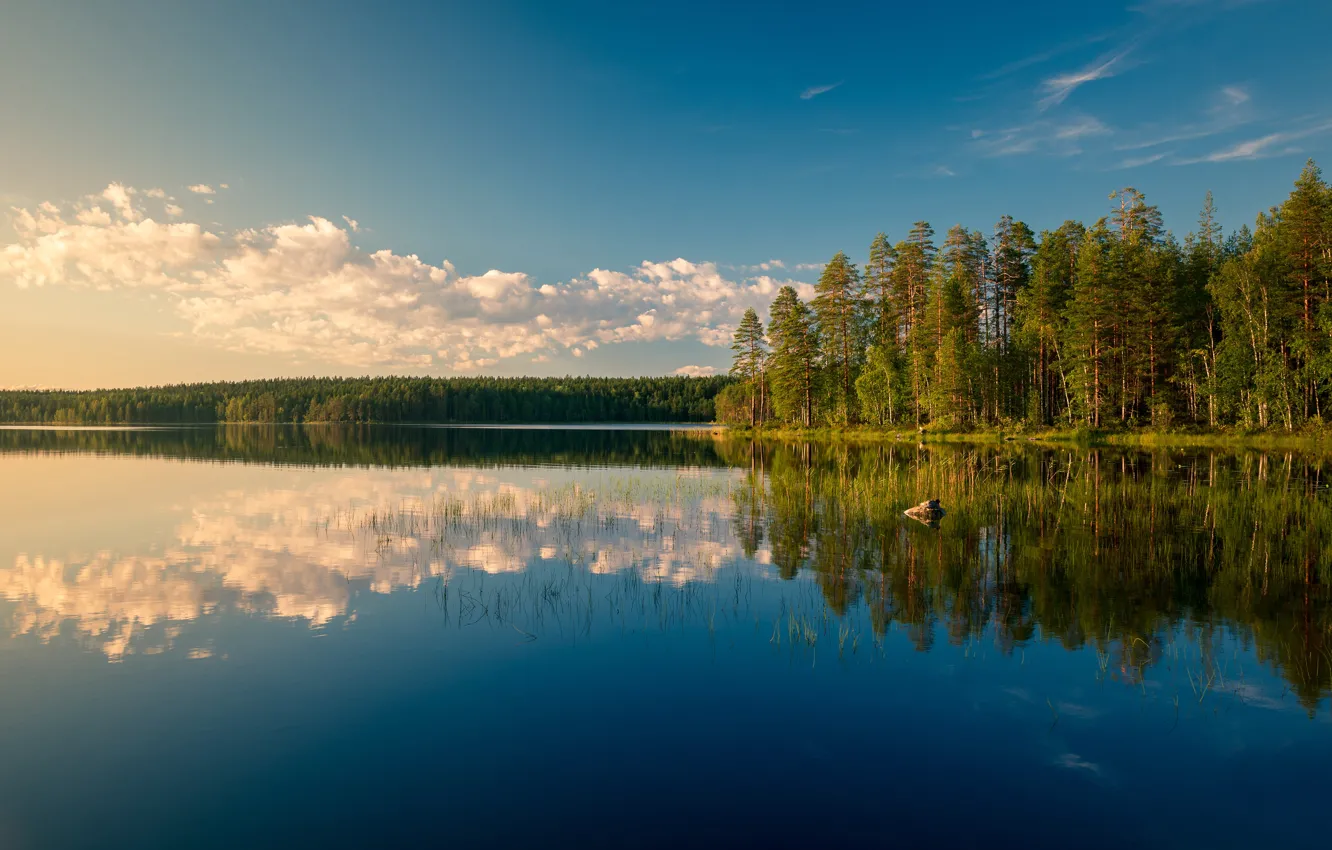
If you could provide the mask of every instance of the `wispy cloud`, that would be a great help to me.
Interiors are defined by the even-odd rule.
[[[809,100],[833,90],[842,85],[843,81],[825,85],[813,86],[804,89],[799,95],[800,99],[805,100]]]
[[[1175,164],[1182,165],[1202,163],[1217,163],[1260,159],[1298,152],[1296,148],[1285,146],[1291,142],[1307,137],[1332,131],[1332,121],[1325,122],[1298,130],[1271,133],[1261,137],[1244,141],[1200,157],[1177,160]]]
[[[1164,152],[1151,155],[1127,158],[1121,161],[1115,168],[1118,169],[1128,169],[1140,167],[1157,162],[1171,155],[1171,152]]]
[[[932,169],[932,175],[940,177],[955,177],[956,173],[952,169],[945,165],[939,165]]]
[[[1079,771],[1085,771],[1099,777],[1103,771],[1100,765],[1085,759],[1074,753],[1070,752],[1059,755],[1054,761],[1056,765],[1070,770]]]
[[[1088,138],[1113,135],[1114,131],[1093,116],[1080,116],[1070,121],[1060,122],[1045,120],[1036,121],[1029,124],[995,130],[973,129],[970,134],[972,147],[981,156],[989,158],[1039,153],[1056,156],[1071,156],[1082,152],[1081,143]]]
[[[1117,150],[1130,151],[1201,139],[1229,132],[1252,122],[1252,94],[1247,88],[1237,85],[1230,85],[1212,93],[1209,98],[1210,105],[1205,110],[1206,120],[1178,125],[1173,128],[1152,127],[1139,129],[1138,139],[1124,142],[1117,146]]]
[[[1077,71],[1059,75],[1046,79],[1041,85],[1046,94],[1038,103],[1038,109],[1045,110],[1063,103],[1075,90],[1088,83],[1113,77],[1125,70],[1124,60],[1129,56],[1133,48],[1129,47],[1117,53],[1100,57],[1091,64]]]
[[[1227,10],[1267,2],[1267,0],[1144,0],[1134,5],[1128,7],[1128,11],[1149,15],[1173,12],[1179,10]]]
[[[1104,135],[1111,133],[1109,128],[1097,119],[1090,116],[1086,116],[1068,124],[1058,127],[1055,132],[1055,138],[1060,139],[1077,139],[1089,136]]]
[[[1111,33],[1102,33],[1085,38],[1067,42],[1046,50],[1006,64],[990,72],[980,75],[977,79],[984,81],[996,79],[1013,74],[1026,68],[1044,63],[1056,57],[1080,48],[1105,41],[1111,37]]]

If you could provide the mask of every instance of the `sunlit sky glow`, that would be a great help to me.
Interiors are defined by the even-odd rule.
[[[564,2],[266,4],[84,3],[21,0],[0,6],[0,343],[0,386],[98,386],[304,374],[705,374],[726,369],[730,331],[747,306],[763,310],[784,282],[807,287],[831,253],[844,249],[859,262],[877,230],[899,240],[915,219],[985,230],[1007,212],[1039,229],[1105,214],[1110,190],[1129,184],[1143,190],[1182,237],[1210,188],[1230,229],[1282,199],[1305,158],[1327,159],[1332,123],[1325,45],[1332,5],[1316,0],[1146,0],[1099,3],[954,4],[944,13],[924,4],[643,4]]]

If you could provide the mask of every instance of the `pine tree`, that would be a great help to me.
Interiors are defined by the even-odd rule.
[[[762,381],[767,353],[763,326],[754,308],[748,308],[744,314],[733,337],[733,364],[729,373],[747,384],[749,396],[749,420],[751,426],[757,425],[760,420]]]
[[[1056,230],[1043,232],[1032,261],[1031,284],[1019,294],[1015,319],[1019,340],[1032,353],[1035,391],[1029,405],[1029,419],[1040,426],[1050,424],[1062,413],[1072,415],[1065,363],[1061,357],[1061,340],[1065,335],[1068,302],[1073,289],[1080,246],[1086,229],[1080,222],[1067,221]]]
[[[916,424],[920,425],[922,421],[924,393],[927,387],[931,359],[928,335],[923,332],[929,283],[937,251],[933,242],[933,230],[928,223],[920,221],[915,223],[906,240],[897,244],[895,251],[897,260],[893,273],[894,299],[899,308],[900,334],[904,347]]]
[[[1198,421],[1205,404],[1208,426],[1216,427],[1219,420],[1219,387],[1218,360],[1221,328],[1219,312],[1208,288],[1209,283],[1220,267],[1225,251],[1222,229],[1216,218],[1217,213],[1212,193],[1207,191],[1199,218],[1197,231],[1186,238],[1184,264],[1180,274],[1181,288],[1178,307],[1182,349],[1177,380],[1184,390],[1190,419]]]
[[[1105,386],[1109,371],[1111,331],[1115,317],[1114,303],[1111,297],[1110,236],[1104,219],[1084,234],[1078,252],[1075,277],[1067,312],[1064,345],[1072,367],[1079,375],[1077,383],[1081,391],[1082,416],[1086,424],[1094,428],[1101,427],[1106,398]]]
[[[895,298],[893,282],[893,271],[897,253],[881,231],[870,244],[869,258],[864,268],[861,297],[869,315],[869,340],[872,345],[885,343],[891,340],[895,345],[898,341],[901,309]]]
[[[1332,249],[1329,228],[1332,223],[1332,199],[1316,165],[1311,159],[1306,164],[1295,184],[1295,188],[1275,218],[1278,259],[1291,283],[1299,303],[1299,325],[1292,337],[1293,368],[1300,373],[1303,416],[1321,415],[1321,402],[1317,388],[1318,378],[1316,365],[1328,351],[1328,337],[1316,327],[1321,306],[1332,300],[1329,291],[1329,254]]]
[[[797,421],[805,427],[812,427],[814,420],[818,370],[818,341],[811,311],[791,286],[783,286],[770,307],[769,331],[772,347],[770,374],[772,379],[773,405],[778,415],[788,421]]]
[[[863,319],[865,311],[861,296],[860,278],[857,268],[843,252],[838,252],[826,266],[816,286],[816,295],[811,304],[816,315],[823,362],[831,380],[832,397],[830,408],[836,418],[844,424],[856,419],[854,382],[863,361],[865,342]]]

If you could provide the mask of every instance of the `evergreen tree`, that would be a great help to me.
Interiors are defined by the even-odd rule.
[[[856,418],[854,383],[863,361],[865,342],[863,319],[865,313],[858,270],[843,252],[838,252],[825,267],[816,286],[816,297],[811,301],[817,322],[823,364],[828,374],[832,396],[829,407],[831,414],[841,423],[849,423]]]
[[[901,309],[894,296],[893,275],[896,253],[885,234],[879,232],[871,243],[868,260],[864,268],[861,297],[869,314],[869,335],[871,344],[897,343]]]
[[[924,329],[929,283],[937,251],[933,242],[933,230],[927,222],[919,221],[914,224],[906,240],[895,246],[896,262],[893,273],[894,300],[897,304],[900,328],[899,335],[903,342],[916,424],[922,423],[924,395],[927,386],[932,358],[929,338]]]
[[[729,373],[744,383],[749,394],[749,424],[753,426],[759,424],[762,405],[763,380],[767,354],[764,330],[757,313],[753,308],[748,308],[744,314],[733,337],[733,364]]]
[[[819,346],[812,312],[791,286],[783,286],[771,305],[769,332],[772,344],[771,366],[770,370],[773,395],[773,405],[779,417],[809,427],[814,424],[817,387]]]
[[[1073,290],[1079,253],[1085,229],[1081,222],[1067,221],[1056,230],[1042,233],[1032,261],[1031,285],[1019,294],[1015,319],[1020,342],[1032,355],[1034,391],[1028,404],[1029,420],[1038,425],[1051,425],[1060,414],[1072,415],[1065,364],[1061,357],[1060,344],[1065,335],[1068,302]]]

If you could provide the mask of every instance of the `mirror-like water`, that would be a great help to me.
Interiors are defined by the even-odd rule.
[[[1317,457],[1203,450],[1120,451],[1021,444],[845,447],[748,443],[702,431],[394,428],[0,431],[0,847],[511,845],[677,846],[684,842],[815,846],[928,842],[935,846],[1248,847],[1320,840],[1332,745],[1332,464]],[[936,529],[902,515],[904,508],[937,497],[947,511]]]

